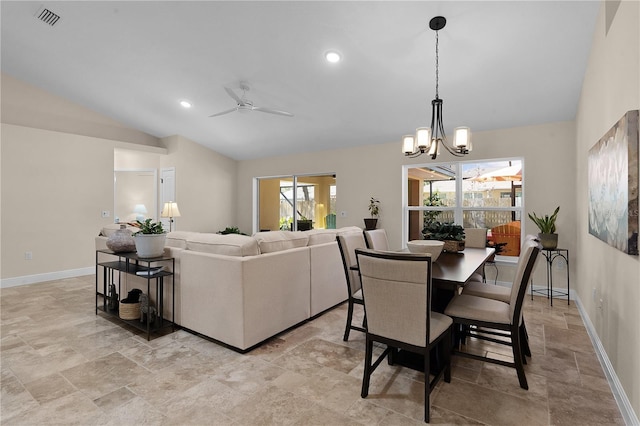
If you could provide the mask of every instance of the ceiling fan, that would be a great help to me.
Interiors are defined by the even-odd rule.
[[[292,117],[294,116],[293,114],[285,111],[270,108],[255,106],[252,101],[246,98],[246,93],[251,89],[245,82],[240,83],[240,88],[243,92],[240,98],[232,89],[225,87],[226,93],[238,103],[234,108],[210,115],[209,117],[216,117],[236,111],[256,111]]]

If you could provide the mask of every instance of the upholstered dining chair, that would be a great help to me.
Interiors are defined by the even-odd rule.
[[[367,248],[384,251],[388,251],[389,247],[387,235],[385,229],[376,229],[374,230],[365,230],[363,231]]]
[[[471,281],[466,283],[461,293],[464,294],[496,300],[506,303],[510,303],[511,297],[511,288],[502,286],[492,285],[483,282]],[[520,335],[523,345],[523,351],[526,356],[531,357],[531,353],[528,341],[528,335],[523,317],[520,324]],[[525,244],[531,241],[538,243],[539,241],[536,235],[527,235],[524,240]],[[523,360],[526,365],[526,357]],[[521,252],[525,251],[523,246]]]
[[[347,285],[348,295],[348,305],[347,318],[343,340],[348,341],[351,328],[362,332],[366,332],[367,319],[365,314],[362,327],[352,325],[354,305],[364,305],[361,288],[360,278],[357,263],[355,251],[357,249],[366,248],[364,236],[362,232],[349,232],[342,234],[338,234],[336,238],[341,256]]]
[[[367,323],[364,370],[361,397],[368,397],[371,375],[387,355],[392,364],[396,351],[401,350],[419,354],[423,357],[425,422],[429,423],[430,411],[430,394],[437,384],[443,377],[446,382],[450,382],[451,335],[452,319],[440,313],[431,312],[431,255],[374,251],[369,249],[357,249],[356,254],[361,277]],[[435,348],[439,348],[440,362],[432,380],[430,380],[430,351]],[[386,348],[372,365],[373,342],[387,344]]]
[[[540,248],[536,241],[526,241],[522,247],[515,277],[511,288],[509,304],[498,300],[464,294],[458,295],[449,303],[445,310],[445,314],[453,318],[455,332],[459,335],[455,340],[461,344],[454,349],[454,353],[465,357],[511,367],[516,369],[520,387],[528,390],[528,386],[523,366],[526,361],[523,356],[527,349],[522,338],[522,307],[528,282],[535,264]],[[476,338],[510,346],[513,354],[513,362],[506,361],[463,351],[461,342],[467,337]]]
[[[483,228],[464,228],[465,236],[465,247],[474,248],[485,248],[487,241],[487,229]],[[484,268],[485,266],[484,264],[472,275],[471,280],[474,281],[479,281],[484,282],[486,281]]]

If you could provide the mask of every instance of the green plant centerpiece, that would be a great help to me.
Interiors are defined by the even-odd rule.
[[[426,225],[422,232],[425,240],[439,240],[445,243],[443,250],[450,252],[456,252],[464,250],[465,246],[465,233],[463,227],[452,222],[445,222],[433,221]]]
[[[144,258],[152,258],[162,256],[164,252],[164,247],[166,239],[166,233],[161,222],[153,222],[151,218],[144,220],[144,222],[137,220],[136,223],[140,230],[133,234],[137,252],[139,257]]]
[[[380,201],[374,197],[370,197],[368,208],[369,212],[371,216],[370,218],[365,218],[364,220],[366,229],[371,230],[376,229],[377,225],[378,218],[380,210]]]
[[[558,206],[551,215],[537,216],[535,212],[528,214],[529,218],[536,224],[540,232],[538,235],[543,248],[552,250],[557,248],[558,236],[556,232],[556,226],[555,224],[560,207]]]
[[[235,227],[227,227],[223,230],[217,232],[218,234],[225,235],[231,234],[248,235],[244,233],[243,233],[238,229],[240,228],[233,226]]]

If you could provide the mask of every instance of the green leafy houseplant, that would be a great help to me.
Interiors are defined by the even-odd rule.
[[[225,235],[230,234],[235,234],[244,235],[248,235],[246,234],[241,232],[238,227],[226,227],[225,229],[217,232],[219,234]]]
[[[139,231],[133,234],[138,256],[142,258],[151,258],[158,257],[163,255],[166,238],[166,233],[164,230],[161,222],[153,222],[150,218],[142,222],[138,220],[136,222],[140,229]]]
[[[165,233],[161,222],[152,222],[152,218],[148,218],[143,222],[136,220],[137,226],[141,229],[132,235],[136,236],[140,234],[146,235],[153,234],[161,234]]]
[[[364,218],[365,226],[365,230],[372,230],[376,229],[379,213],[379,208],[380,201],[373,197],[370,197],[370,201],[368,207],[371,217],[369,218]]]
[[[446,222],[442,223],[438,221],[434,221],[425,226],[422,232],[425,239],[447,241],[464,241],[465,235],[463,227],[452,222]]]
[[[368,208],[371,215],[371,218],[377,218],[379,214],[379,203],[381,202],[373,197],[371,197],[370,200]]]
[[[556,228],[555,224],[559,210],[559,205],[551,216],[547,215],[543,217],[538,217],[535,212],[533,214],[529,213],[528,215],[531,220],[539,227],[540,233],[547,234],[553,234],[556,232]]]

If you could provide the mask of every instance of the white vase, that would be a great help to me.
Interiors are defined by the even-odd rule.
[[[166,237],[166,233],[162,234],[138,234],[134,236],[135,243],[138,256],[142,258],[151,258],[163,256]]]

